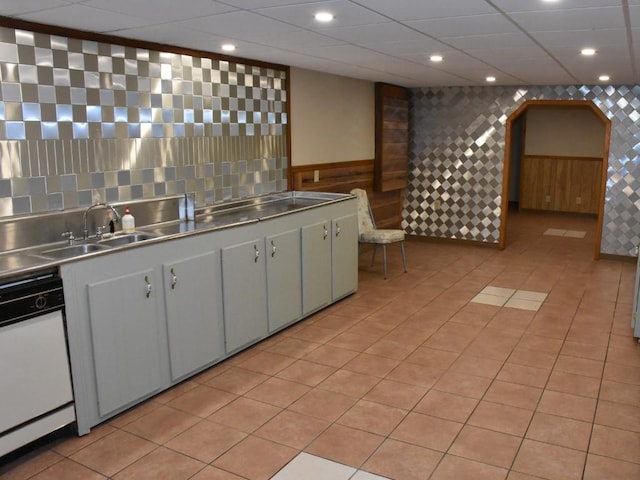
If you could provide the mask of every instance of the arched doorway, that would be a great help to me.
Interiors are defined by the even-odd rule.
[[[503,181],[499,246],[502,251],[506,246],[506,234],[508,217],[509,197],[509,190],[511,186],[510,164],[512,156],[513,134],[514,125],[531,106],[539,107],[570,108],[580,107],[589,109],[602,121],[604,128],[604,146],[602,156],[602,164],[599,191],[599,202],[597,218],[596,237],[594,248],[594,259],[599,259],[600,254],[604,208],[604,203],[606,184],[611,128],[611,122],[602,111],[589,101],[543,100],[530,100],[525,102],[509,116],[506,122],[504,163],[503,170]]]

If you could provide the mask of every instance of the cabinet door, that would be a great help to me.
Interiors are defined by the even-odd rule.
[[[260,239],[255,239],[247,242],[227,247],[222,249],[223,304],[226,347],[226,353],[234,351],[255,341],[267,335],[267,314],[266,273],[264,255],[264,241]]]
[[[332,294],[331,277],[331,242],[330,231],[331,225],[327,220],[317,223],[303,226],[301,230],[302,246],[302,289],[303,311],[305,315],[330,303]]]
[[[100,282],[87,285],[99,408],[99,414],[103,416],[127,405],[159,389],[162,385],[160,323],[158,304],[158,285],[154,283],[154,270],[148,269]]]
[[[300,234],[297,228],[280,234],[266,237],[266,254],[269,332],[274,331],[300,318],[302,314],[301,269],[301,257]]]
[[[351,214],[337,218],[332,221],[332,299],[336,300],[356,290],[358,278],[358,247],[357,222],[356,215]]]
[[[222,304],[218,252],[209,253],[170,263],[166,263],[162,265],[168,332],[170,365],[172,381],[177,380],[224,356],[224,328],[222,318]]]

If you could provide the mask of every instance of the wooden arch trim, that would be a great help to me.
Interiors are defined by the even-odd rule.
[[[529,107],[572,108],[588,108],[599,118],[605,127],[604,144],[602,155],[602,165],[599,192],[599,201],[594,256],[595,261],[600,258],[600,252],[604,213],[604,207],[611,133],[611,121],[592,101],[586,100],[528,100],[519,106],[506,120],[504,157],[503,162],[503,181],[501,211],[500,217],[501,221],[498,246],[501,251],[506,247],[506,235],[508,211],[508,195],[510,184],[510,172],[512,125],[514,121],[524,114]]]

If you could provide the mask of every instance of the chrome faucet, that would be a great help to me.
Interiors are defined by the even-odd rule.
[[[101,203],[97,202],[86,209],[83,215],[83,237],[85,240],[88,239],[89,235],[87,223],[87,219],[89,211],[95,208],[101,207],[108,208],[112,211],[115,217],[112,221],[117,222],[120,220],[121,216],[113,206],[107,203]],[[101,230],[102,226],[98,230],[100,235],[102,234]]]

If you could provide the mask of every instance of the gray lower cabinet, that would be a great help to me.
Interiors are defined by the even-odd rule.
[[[98,400],[99,416],[105,416],[162,388],[162,344],[158,342],[162,325],[161,316],[158,307],[158,298],[162,296],[162,289],[155,290],[153,269],[138,271],[99,282],[91,283],[87,285],[89,313],[93,346],[93,354]]]
[[[300,230],[296,228],[282,233],[265,237],[266,245],[266,256],[268,303],[268,320],[269,332],[273,332],[301,318],[302,314],[301,261],[301,251]]]
[[[224,340],[224,328],[222,316],[221,283],[219,268],[219,255],[217,250],[209,253],[162,264],[168,334],[171,380],[176,381],[223,357],[225,353]]]
[[[303,314],[309,314],[331,303],[332,290],[331,279],[332,272],[331,255],[331,237],[330,232],[331,224],[327,219],[301,227],[302,251],[302,292]]]
[[[357,217],[354,213],[332,219],[332,300],[334,301],[347,295],[353,292],[357,289],[358,276],[358,248]]]
[[[223,305],[226,346],[226,352],[231,353],[266,336],[268,332],[267,305],[267,293],[264,242],[263,238],[255,238],[248,241],[221,248],[222,264]]]

